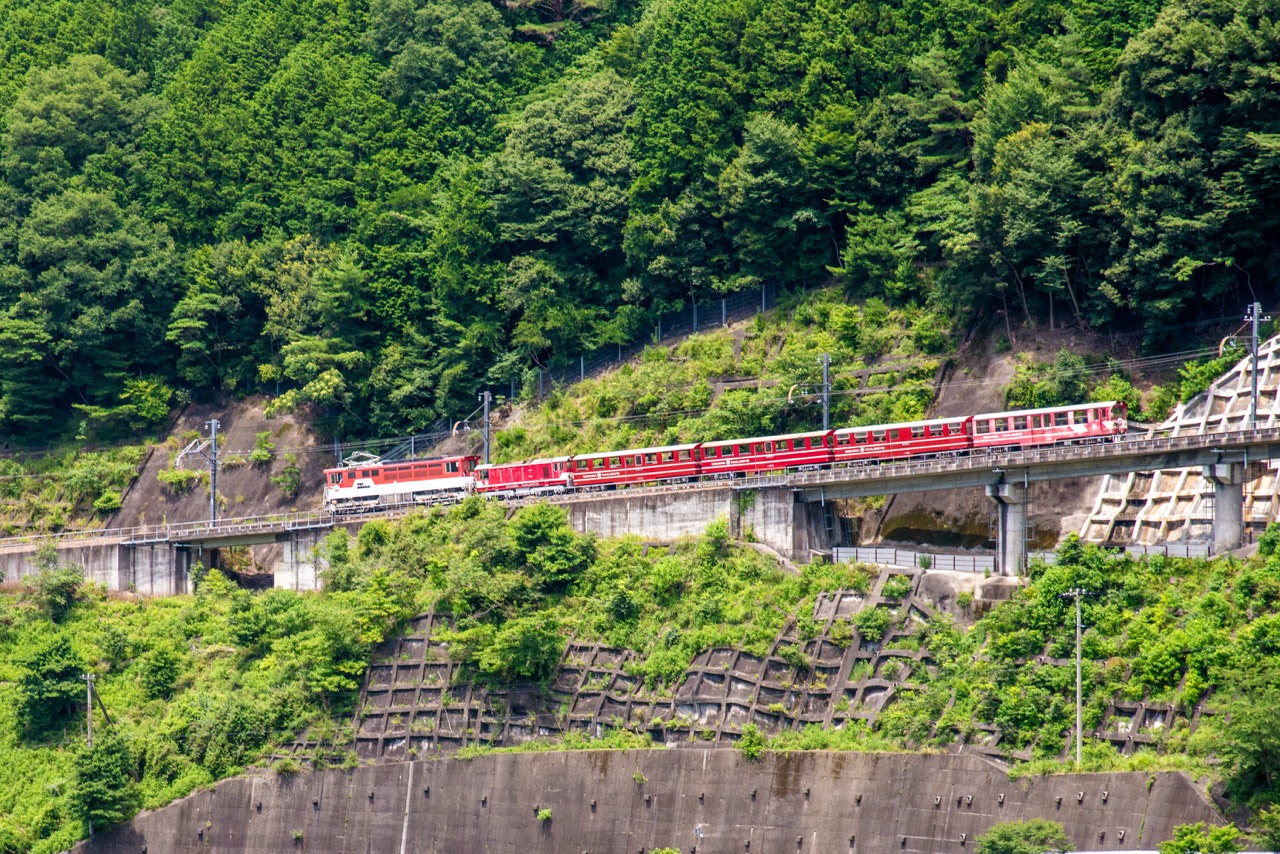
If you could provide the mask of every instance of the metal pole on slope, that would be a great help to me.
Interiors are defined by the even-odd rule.
[[[824,353],[821,360],[823,371],[822,383],[823,385],[823,418],[822,429],[825,431],[829,429],[829,399],[830,393],[829,372],[830,354]]]
[[[1074,588],[1061,594],[1062,597],[1070,597],[1075,599],[1076,621],[1076,649],[1075,653],[1076,675],[1076,723],[1075,727],[1076,745],[1076,764],[1078,769],[1082,762],[1082,681],[1081,648],[1082,629],[1081,614],[1081,597],[1088,595],[1086,591],[1080,588]]]
[[[210,463],[210,472],[211,476],[210,491],[210,525],[216,525],[217,521],[217,471],[218,467],[217,456],[217,430],[220,425],[218,419],[212,419],[204,424],[211,429]]]
[[[91,749],[93,745],[93,687],[94,675],[90,673],[82,675],[86,682],[87,702],[87,746]]]
[[[487,389],[481,395],[481,400],[484,406],[483,423],[483,461],[486,465],[490,463],[490,418],[489,411],[491,395]]]
[[[1249,423],[1249,429],[1256,429],[1258,390],[1258,366],[1259,328],[1260,322],[1268,320],[1271,318],[1261,316],[1261,305],[1257,302],[1253,302],[1245,319],[1252,323],[1251,336],[1251,397]]]

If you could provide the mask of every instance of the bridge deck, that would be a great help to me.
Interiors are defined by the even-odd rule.
[[[586,501],[617,500],[693,490],[792,488],[802,500],[813,501],[883,494],[981,486],[1010,482],[1030,482],[1128,472],[1172,469],[1219,463],[1280,458],[1280,427],[1219,433],[1167,436],[1134,433],[1115,442],[1011,452],[1004,451],[811,471],[792,471],[731,480],[713,480],[525,499],[509,502],[513,507],[545,500],[564,505]],[[302,530],[322,529],[377,518],[398,518],[416,510],[412,505],[359,516],[338,516],[320,511],[226,519],[214,524],[206,521],[18,536],[0,539],[0,549],[19,547],[36,542],[100,540],[128,545],[159,543],[202,545],[270,541],[273,535]]]

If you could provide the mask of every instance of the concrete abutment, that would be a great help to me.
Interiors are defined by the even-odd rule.
[[[656,494],[641,494],[621,499],[615,497],[575,501],[566,504],[570,525],[579,532],[592,532],[602,537],[633,535],[645,540],[668,542],[684,537],[700,535],[717,519],[725,520],[730,536],[762,543],[790,560],[806,563],[814,551],[827,551],[830,547],[821,515],[822,505],[805,503],[789,488],[738,489],[725,487],[720,489],[675,490]]]

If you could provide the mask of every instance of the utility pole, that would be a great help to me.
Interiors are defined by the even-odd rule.
[[[82,676],[86,680],[87,702],[87,746],[91,749],[93,745],[93,701],[94,695],[93,684],[95,677],[92,673],[87,673]]]
[[[211,478],[210,485],[210,525],[217,525],[217,473],[218,469],[217,452],[217,431],[220,424],[216,418],[205,422],[205,426],[211,430],[211,440],[209,461]]]
[[[1251,322],[1251,344],[1250,348],[1251,358],[1251,397],[1249,423],[1249,429],[1256,429],[1258,390],[1258,366],[1259,328],[1260,322],[1270,320],[1270,317],[1261,317],[1261,304],[1255,301],[1251,305],[1245,318],[1245,322]]]
[[[1081,588],[1074,588],[1065,592],[1060,596],[1074,598],[1075,602],[1076,622],[1076,648],[1075,653],[1076,675],[1076,722],[1075,726],[1076,744],[1076,765],[1078,769],[1082,762],[1082,682],[1081,649],[1082,626],[1081,617],[1081,597],[1089,594]]]
[[[829,429],[829,400],[830,394],[829,371],[830,357],[828,353],[823,353],[821,361],[823,372],[822,382],[823,386],[823,416],[822,429],[825,431]]]
[[[484,409],[483,416],[483,461],[486,465],[490,463],[490,409],[491,395],[487,389],[480,395],[480,399],[483,404]]]

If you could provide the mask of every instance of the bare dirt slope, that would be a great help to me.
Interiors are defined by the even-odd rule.
[[[894,542],[919,543],[948,548],[989,548],[995,509],[981,489],[960,489],[890,496],[881,512],[868,514],[860,528],[864,542]],[[1014,377],[1015,351],[997,352],[992,335],[974,334],[961,346],[941,388],[931,416],[944,417],[1004,410],[1002,392]],[[1050,549],[1064,536],[1079,529],[1097,494],[1100,478],[1083,478],[1031,485],[1030,521],[1033,529],[1031,548]],[[1014,350],[1037,350],[1039,359],[1050,359],[1061,347],[1080,353],[1103,346],[1085,336],[1036,332],[1019,341]]]
[[[206,422],[215,418],[219,421],[219,470],[218,483],[220,518],[320,509],[324,467],[333,464],[333,450],[323,445],[300,416],[291,415],[268,418],[263,414],[264,398],[255,397],[220,405],[190,405],[177,417],[170,439],[150,454],[137,481],[126,491],[121,508],[106,525],[111,527],[207,520],[209,516],[209,491],[207,483],[198,483],[181,496],[157,479],[158,472],[170,467],[173,457],[195,437],[207,438]],[[279,475],[288,464],[286,454],[295,455],[302,482],[296,494],[287,495],[269,478]],[[254,447],[256,434],[269,431],[276,448],[270,464],[247,463],[247,455]],[[196,455],[188,455],[181,467],[208,471],[208,461]]]

